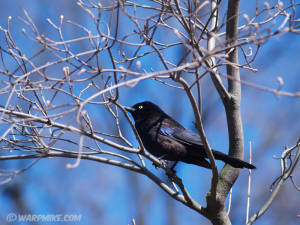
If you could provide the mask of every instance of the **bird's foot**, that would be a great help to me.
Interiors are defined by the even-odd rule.
[[[164,169],[168,167],[168,166],[165,160],[164,161],[164,157],[167,155],[163,155],[157,158],[159,160],[160,164],[161,165],[158,165],[153,162],[153,164],[155,167],[156,168],[164,168]]]
[[[155,167],[156,168],[167,168],[167,162],[166,164],[165,160],[161,159],[158,158],[158,159],[160,163],[159,165],[153,162],[153,164]]]

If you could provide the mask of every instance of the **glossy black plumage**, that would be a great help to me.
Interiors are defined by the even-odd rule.
[[[135,104],[133,107],[126,107],[126,110],[131,113],[134,119],[136,128],[146,149],[152,154],[163,159],[173,161],[181,161],[186,163],[193,164],[207,168],[211,168],[209,161],[204,158],[207,158],[204,147],[199,136],[195,133],[185,128],[165,113],[156,105],[150,102],[143,102]],[[212,150],[215,159],[224,161],[234,167],[239,168],[247,168],[254,169],[256,167],[244,161],[229,156],[219,151]]]

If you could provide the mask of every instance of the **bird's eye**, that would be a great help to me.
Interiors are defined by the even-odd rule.
[[[139,110],[143,109],[143,106],[141,105],[139,106],[138,107]]]

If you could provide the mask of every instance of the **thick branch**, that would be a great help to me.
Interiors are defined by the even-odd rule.
[[[233,157],[243,159],[244,144],[242,123],[240,111],[241,92],[240,75],[238,67],[234,67],[233,64],[238,64],[238,49],[234,48],[233,50],[229,50],[228,55],[228,61],[232,63],[226,65],[228,75],[235,79],[228,79],[228,91],[230,95],[230,99],[224,102],[228,126],[229,140],[229,155]],[[227,45],[233,45],[237,43],[238,35],[238,17],[240,0],[229,0],[227,10],[226,39]],[[239,169],[234,168],[228,165],[226,165],[223,169],[220,174],[220,180],[217,188],[219,197],[222,202],[225,202],[227,196],[232,186],[237,178],[239,173]]]
[[[222,98],[226,113],[228,126],[229,140],[229,154],[230,156],[242,159],[243,157],[243,143],[244,145],[242,123],[240,111],[241,90],[239,68],[232,65],[238,65],[238,48],[227,50],[229,64],[227,64],[227,74],[235,79],[228,79],[228,88],[229,98],[224,98],[224,96],[219,96]],[[209,211],[210,219],[213,224],[231,224],[231,223],[225,210],[225,202],[228,194],[239,174],[239,169],[234,168],[227,164],[226,164],[220,173],[217,186],[217,200],[215,203],[208,194],[207,199],[207,210]],[[239,0],[229,0],[227,10],[226,39],[227,46],[235,45],[237,43],[238,25]],[[213,215],[217,207],[218,212],[219,212],[217,216]]]

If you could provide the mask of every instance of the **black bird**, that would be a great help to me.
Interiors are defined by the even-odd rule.
[[[127,111],[131,113],[135,122],[135,126],[146,149],[153,155],[162,159],[176,162],[181,161],[186,163],[193,164],[207,168],[211,168],[210,163],[204,158],[207,158],[203,144],[200,137],[195,133],[185,128],[159,108],[158,106],[148,101],[138,103],[131,107],[125,107]],[[211,151],[216,159],[225,162],[236,168],[244,168],[255,169],[256,167],[242,160],[231,157],[221,152],[214,150]]]

